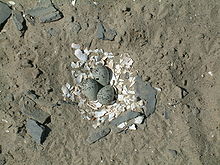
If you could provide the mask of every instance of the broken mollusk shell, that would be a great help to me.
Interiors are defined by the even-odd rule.
[[[109,85],[106,86],[101,89],[100,90],[97,95],[97,98],[98,102],[104,105],[107,105],[112,104],[113,100],[114,102],[115,96],[115,91],[113,87]]]
[[[92,74],[95,80],[101,84],[101,85],[105,86],[109,84],[110,82],[110,73],[109,68],[105,67],[107,66],[102,65],[98,65],[93,71]]]
[[[90,100],[97,100],[97,94],[99,90],[100,90],[102,86],[96,81],[93,79],[89,78],[82,82],[82,93]]]

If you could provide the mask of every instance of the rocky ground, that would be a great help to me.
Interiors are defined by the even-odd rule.
[[[27,165],[46,165],[51,164],[55,165],[64,164],[71,165],[75,164],[90,165],[104,164],[121,165],[135,164],[140,165],[146,164],[153,165],[165,164],[186,165],[217,165],[220,161],[220,73],[220,0],[196,0],[192,1],[182,0],[137,0],[107,1],[77,0],[73,7],[70,0],[61,1],[53,0],[54,9],[47,9],[50,14],[45,17],[37,16],[35,20],[28,10],[36,7],[36,1],[17,0],[12,6],[14,14],[4,22],[0,22],[1,26],[0,39],[0,165]],[[78,111],[79,107],[75,103],[63,101],[61,87],[67,82],[73,83],[70,72],[70,63],[76,60],[70,43],[79,43],[83,48],[96,49],[103,49],[116,55],[124,53],[128,53],[134,61],[134,70],[137,70],[144,80],[150,82],[152,86],[162,89],[157,94],[156,111],[145,122],[145,127],[137,130],[111,134],[93,144],[89,144],[86,140],[92,128],[90,122],[82,118]],[[30,114],[24,112],[23,106],[27,103],[43,111],[43,116],[35,116],[40,123],[36,123],[29,119]],[[42,145],[40,137],[31,138],[31,128],[37,126],[39,132],[47,130],[48,135]],[[105,37],[97,34],[101,23],[106,32]],[[29,101],[21,102],[31,98],[34,102]],[[21,18],[26,13],[25,21]],[[0,9],[0,17],[4,13]]]

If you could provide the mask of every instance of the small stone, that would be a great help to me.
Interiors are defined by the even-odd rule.
[[[98,102],[104,105],[107,105],[112,104],[113,100],[114,102],[115,96],[115,91],[113,87],[109,85],[106,86],[101,89],[100,90],[97,95],[97,98]]]
[[[31,60],[27,59],[23,59],[21,62],[21,66],[25,68],[28,68],[33,67],[33,64]]]
[[[6,160],[4,156],[0,154],[0,165],[5,165],[6,164]]]
[[[117,32],[116,31],[112,29],[108,29],[104,34],[104,39],[107,40],[113,41],[117,34]]]
[[[50,7],[39,7],[32,9],[26,11],[25,14],[27,14],[33,17],[39,17],[44,16],[49,13],[52,13],[58,11],[52,6],[48,6]]]
[[[4,24],[10,16],[12,12],[12,11],[7,4],[0,1],[0,31],[1,29],[2,28]]]
[[[155,112],[156,100],[157,102],[156,98],[157,90],[152,87],[150,83],[145,84],[145,83],[140,76],[137,76],[135,80],[135,93],[136,97],[141,99],[142,100],[147,101],[147,103],[144,109],[146,117],[150,116],[151,114]]]
[[[188,93],[186,89],[182,88],[181,87],[182,92],[181,90],[181,98],[183,98],[188,95]]]
[[[73,22],[68,25],[70,32],[76,33],[77,34],[82,28],[79,22]]]
[[[47,32],[50,36],[51,37],[52,37],[56,36],[60,34],[60,29],[59,29],[55,27],[52,27],[48,29]]]
[[[36,143],[41,144],[45,141],[47,134],[47,132],[45,126],[42,125],[36,121],[31,119],[27,119],[26,127],[27,131],[27,132],[32,138]]]
[[[50,114],[44,111],[39,108],[36,107],[36,103],[32,100],[28,98],[23,98],[21,99],[19,105],[20,103],[21,110],[23,114],[28,116],[28,117],[32,118],[40,123],[42,123],[42,124],[49,120],[50,116]]]
[[[98,23],[97,28],[97,30],[96,35],[98,39],[100,39],[104,40],[104,34],[105,30],[104,26],[100,23]]]
[[[44,16],[40,17],[40,22],[43,23],[47,23],[59,20],[60,19],[63,17],[61,13],[59,11],[55,11],[57,12],[50,13]]]
[[[132,111],[128,111],[126,112],[125,112],[115,119],[110,122],[110,124],[114,126],[118,126],[120,124],[124,122],[126,122],[139,116],[140,116],[144,115],[139,112]]]
[[[11,102],[14,101],[14,95],[11,93],[9,93],[6,97],[7,101]]]
[[[103,128],[105,129],[101,129],[93,133],[87,138],[87,142],[89,142],[91,144],[108,135],[111,131],[111,129],[109,128]]]
[[[177,156],[178,152],[177,151],[172,149],[168,149],[168,150],[173,157]]]
[[[38,78],[42,73],[43,75],[43,73],[40,69],[36,68],[32,71],[32,74],[34,79]]]
[[[35,18],[35,17],[38,18],[41,23],[46,23],[55,21],[60,19],[63,18],[63,14],[58,10],[56,9],[50,0],[46,1],[46,0],[42,1],[40,1],[37,6],[37,7],[26,11],[25,14],[28,15],[29,15]]]
[[[12,19],[13,17],[13,21],[18,30],[21,31],[25,29],[25,21],[23,17],[22,12],[21,12],[17,10],[13,10],[13,15]]]

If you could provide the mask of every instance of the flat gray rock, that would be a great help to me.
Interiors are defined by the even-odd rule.
[[[22,12],[21,12],[17,10],[13,10],[13,16],[12,14],[13,21],[18,30],[20,31],[24,30],[25,26],[25,24],[24,26],[25,21],[23,17]]]
[[[21,110],[23,114],[31,118],[32,118],[42,124],[46,122],[49,119],[50,115],[50,114],[36,107],[36,103],[32,100],[28,98],[22,98],[24,99],[20,101]]]
[[[49,14],[47,13],[52,13],[58,11],[52,6],[48,6],[50,7],[39,7],[31,9],[26,11],[26,14],[28,14],[32,16],[33,17],[39,17]]]
[[[27,132],[32,138],[36,143],[41,144],[43,143],[46,137],[46,128],[42,125],[41,125],[36,121],[31,119],[27,119],[26,127],[27,131]]]
[[[104,34],[105,30],[104,26],[100,23],[98,23],[97,28],[97,30],[96,35],[98,39],[100,39],[104,40]]]
[[[155,112],[156,100],[157,102],[156,97],[157,92],[156,89],[153,88],[150,83],[145,83],[140,76],[137,76],[135,80],[135,93],[136,97],[147,102],[144,110],[145,112],[146,117],[150,116],[151,114]]]
[[[58,20],[62,18],[62,16],[59,11],[54,12],[50,13],[49,13],[44,16],[40,17],[40,22],[43,23],[47,23],[52,22]]]
[[[98,23],[97,28],[96,35],[98,39],[104,40],[108,40],[113,41],[117,34],[117,32],[115,30],[111,29],[104,29],[106,28],[102,25],[104,24]]]
[[[0,29],[6,21],[10,16],[12,12],[12,11],[7,4],[0,1]]]
[[[62,18],[63,16],[61,12],[57,9],[54,7],[53,3],[49,0],[40,0],[36,7],[37,8],[34,8],[30,9],[25,12],[26,15],[29,15],[35,18],[38,18],[41,23],[46,23],[56,21]]]
[[[114,126],[118,126],[120,124],[124,122],[126,122],[137,117],[137,116],[144,115],[139,112],[131,111],[127,111],[125,112],[115,119],[110,122],[110,125]]]
[[[109,128],[106,128],[98,130],[97,131],[93,133],[87,138],[87,142],[89,142],[91,144],[108,135],[111,131],[111,129]]]

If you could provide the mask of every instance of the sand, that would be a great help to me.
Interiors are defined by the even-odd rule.
[[[126,0],[117,1],[113,0],[97,1],[97,6],[91,0],[77,0],[74,8],[69,0],[63,1],[53,0],[55,6],[63,13],[64,17],[58,21],[47,23],[36,23],[34,26],[27,22],[27,30],[22,38],[13,23],[12,18],[8,20],[0,34],[0,164],[4,162],[8,165],[96,165],[100,164],[109,165],[216,165],[220,162],[220,39],[220,0],[196,0],[192,1],[180,0],[157,0]],[[77,60],[71,48],[71,43],[76,43],[91,49],[101,48],[114,54],[128,53],[134,59],[134,67],[144,79],[152,83],[153,87],[161,88],[157,95],[157,101],[156,112],[148,118],[143,129],[111,134],[91,145],[87,143],[86,139],[91,131],[91,122],[83,119],[77,110],[78,106],[66,103],[61,103],[57,106],[51,106],[63,100],[61,88],[66,82],[73,83],[70,72],[70,63]],[[27,117],[21,113],[19,101],[26,90],[33,90],[41,99],[39,106],[51,115],[51,121],[47,126],[52,130],[42,145],[36,144],[27,133],[25,126]],[[113,41],[98,39],[96,35],[96,27],[100,21],[107,29],[113,29],[118,33]],[[18,9],[29,9],[35,6],[35,1],[17,0],[13,2],[23,4]],[[182,96],[181,88],[186,91]]]

